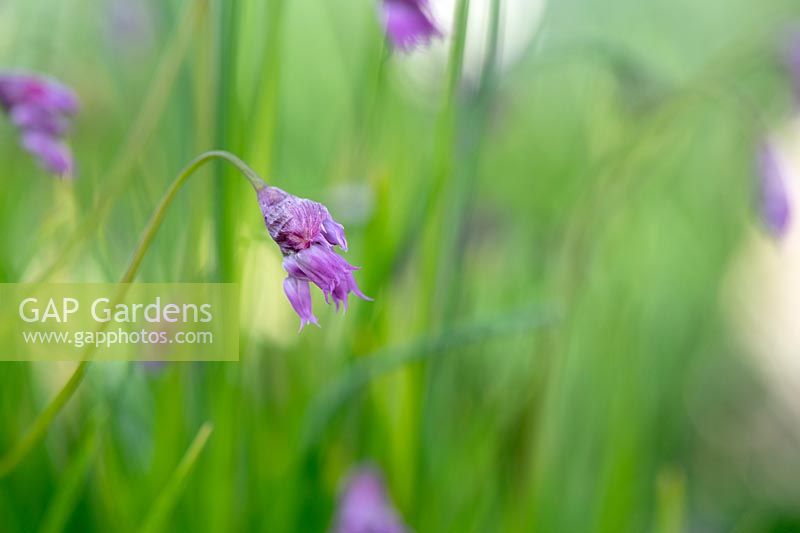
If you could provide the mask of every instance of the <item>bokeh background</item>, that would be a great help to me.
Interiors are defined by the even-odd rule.
[[[344,316],[313,295],[322,327],[297,332],[298,322],[283,294],[281,261],[246,182],[222,162],[205,166],[179,194],[143,263],[138,282],[240,282],[242,298],[240,363],[146,365],[120,362],[91,365],[85,381],[38,445],[0,483],[0,531],[135,531],[144,526],[170,531],[328,531],[344,478],[360,464],[379,469],[399,515],[413,531],[662,532],[800,532],[800,237],[795,230],[779,241],[765,232],[758,213],[756,146],[768,137],[791,159],[800,146],[792,84],[782,58],[785,45],[800,18],[800,4],[782,0],[471,0],[462,69],[453,68],[454,0],[431,0],[445,38],[406,54],[386,47],[377,0],[59,0],[4,0],[0,2],[0,65],[48,73],[75,89],[83,103],[69,138],[77,159],[74,182],[47,176],[23,150],[8,119],[0,121],[0,282],[117,281],[147,220],[167,186],[191,157],[213,148],[234,151],[275,186],[324,203],[347,230],[357,281],[374,302],[354,301]],[[2,363],[0,367],[0,452],[11,448],[65,382],[74,364]],[[183,456],[206,421],[214,430],[196,455]]]

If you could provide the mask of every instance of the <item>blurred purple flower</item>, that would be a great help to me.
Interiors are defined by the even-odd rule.
[[[763,142],[759,148],[758,159],[758,166],[760,180],[761,208],[763,220],[771,234],[778,238],[782,238],[788,230],[791,222],[791,208],[785,181],[785,167],[774,147],[768,142]]]
[[[155,43],[157,20],[153,2],[144,0],[107,0],[107,8],[105,29],[107,33],[107,37],[112,47],[119,52],[135,56],[149,51]]]
[[[382,0],[381,13],[381,20],[387,37],[395,48],[407,51],[419,45],[426,45],[435,37],[440,37],[442,34],[433,20],[427,0]]]
[[[269,234],[279,246],[284,257],[283,265],[288,275],[284,282],[284,292],[301,320],[300,330],[308,323],[319,324],[313,313],[309,283],[314,283],[322,290],[327,303],[332,298],[337,310],[342,303],[346,310],[350,291],[361,299],[370,300],[359,290],[352,273],[359,268],[351,265],[334,251],[334,245],[347,251],[347,243],[342,225],[333,220],[324,205],[294,196],[274,187],[266,186],[258,191],[258,199]]]
[[[71,152],[65,143],[57,138],[49,135],[43,132],[33,130],[22,133],[22,144],[25,149],[37,158],[41,165],[49,171],[62,176],[69,177],[73,176],[73,161]]]
[[[73,171],[73,161],[71,151],[62,140],[69,126],[69,116],[77,112],[79,106],[77,97],[73,91],[57,82],[39,75],[16,73],[0,73],[0,105],[9,115],[11,120],[20,131],[22,146],[38,159],[39,163],[50,172],[71,178]]]
[[[382,477],[377,471],[371,468],[361,468],[350,475],[340,496],[338,504],[338,510],[333,529],[333,533],[403,533],[407,530],[388,498]]]

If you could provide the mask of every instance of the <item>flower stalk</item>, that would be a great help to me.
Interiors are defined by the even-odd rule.
[[[134,280],[143,259],[169,208],[178,192],[194,172],[211,160],[222,159],[236,167],[257,192],[267,186],[265,182],[245,163],[233,154],[223,151],[208,151],[195,158],[181,171],[170,186],[152,215],[131,258],[128,267],[118,283],[122,285],[116,299],[123,298],[128,285]],[[85,377],[89,362],[94,346],[90,345],[85,352],[84,357],[60,391],[36,419],[20,440],[0,458],[0,478],[4,477],[16,467],[44,437],[52,422],[75,393]]]

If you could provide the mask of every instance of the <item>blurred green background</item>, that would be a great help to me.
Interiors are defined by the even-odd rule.
[[[757,140],[793,117],[792,88],[779,56],[783,36],[800,12],[800,4],[781,0],[471,0],[462,76],[448,59],[454,33],[452,1],[432,1],[447,38],[408,54],[386,51],[375,0],[151,0],[2,0],[0,4],[0,64],[49,73],[76,90],[83,104],[70,138],[78,163],[74,183],[47,176],[20,147],[9,121],[0,122],[0,281],[117,281],[157,201],[186,161],[209,149],[228,149],[252,165],[270,184],[325,204],[346,228],[357,281],[374,302],[354,301],[344,317],[313,294],[321,326],[297,333],[297,320],[283,294],[280,252],[268,237],[252,190],[222,162],[204,167],[178,195],[137,276],[143,282],[237,281],[242,289],[241,362],[148,367],[132,363],[97,363],[40,444],[0,482],[0,531],[135,531],[146,524],[168,531],[327,531],[342,479],[357,464],[379,466],[398,511],[413,531],[660,532],[800,532],[800,456],[797,400],[785,402],[737,337],[723,293],[731,266],[757,230],[754,161]],[[67,379],[72,364],[4,363],[0,367],[0,452],[12,447]],[[214,432],[176,485],[169,482],[200,427],[209,420]]]

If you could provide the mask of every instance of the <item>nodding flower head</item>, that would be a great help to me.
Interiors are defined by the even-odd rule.
[[[792,215],[786,180],[787,167],[777,150],[768,142],[763,142],[759,149],[758,157],[761,203],[761,212],[763,220],[767,228],[774,237],[781,238],[786,234],[790,227]]]
[[[62,140],[69,127],[69,116],[77,112],[79,106],[77,97],[73,91],[58,82],[38,75],[15,73],[0,73],[0,105],[8,114],[12,122],[21,132],[21,144],[26,150],[36,157],[42,167],[50,172],[71,178],[73,171],[72,153]]]
[[[387,37],[394,47],[401,50],[407,51],[419,45],[427,45],[434,38],[443,35],[433,20],[427,0],[382,0],[381,13],[382,24]]]
[[[333,529],[334,533],[404,533],[406,529],[388,498],[383,480],[379,473],[371,468],[361,468],[350,475],[339,499],[338,510]]]
[[[323,292],[326,302],[334,301],[337,311],[342,303],[346,310],[350,291],[362,299],[369,300],[358,287],[352,273],[358,268],[351,265],[334,251],[335,246],[348,250],[343,226],[335,221],[322,204],[291,195],[275,187],[265,186],[257,191],[258,199],[267,229],[272,238],[278,245],[284,257],[283,264],[288,276],[284,281],[284,290],[293,308],[301,319],[301,330],[308,323],[319,324],[313,313],[309,283],[313,283]]]

